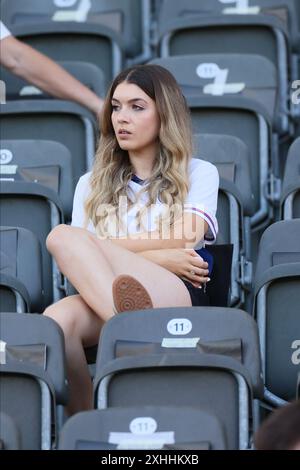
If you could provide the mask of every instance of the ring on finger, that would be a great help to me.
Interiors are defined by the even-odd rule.
[[[191,275],[195,275],[195,271],[193,270],[191,270],[190,273]]]

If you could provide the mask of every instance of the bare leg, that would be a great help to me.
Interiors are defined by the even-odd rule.
[[[60,269],[67,277],[79,292],[82,298],[95,313],[102,319],[106,321],[113,315],[113,308],[112,285],[114,278],[120,274],[129,274],[133,276],[145,286],[151,297],[154,307],[191,306],[190,296],[184,284],[177,276],[152,262],[107,240],[98,240],[94,235],[83,229],[61,225],[54,229],[48,237],[47,242],[48,249],[55,258]]]
[[[150,294],[154,307],[181,306],[191,306],[190,296],[186,288],[180,279],[165,269],[143,258],[108,241],[98,239],[90,233],[82,229],[62,225],[57,227],[52,231],[47,240],[47,247],[55,258],[61,271],[65,274],[81,295],[68,297],[47,308],[45,314],[55,320],[64,330],[70,389],[70,399],[68,407],[68,414],[92,408],[92,386],[83,347],[97,344],[100,331],[104,321],[108,320],[113,314],[112,282],[120,274],[130,274],[142,283]]]
[[[49,307],[45,310],[44,314],[57,322],[63,330],[65,338],[65,344],[70,395],[69,402],[67,408],[67,414],[71,415],[77,412],[93,408],[93,392],[92,383],[84,352],[84,347],[92,346],[98,343],[100,331],[103,324],[101,320],[87,305],[78,294],[63,299]]]

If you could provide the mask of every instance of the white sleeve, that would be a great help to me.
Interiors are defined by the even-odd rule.
[[[71,225],[77,227],[84,228],[85,217],[84,204],[87,197],[90,189],[89,184],[89,178],[91,173],[89,172],[81,177],[78,182],[75,191],[73,202],[72,220]]]
[[[1,20],[0,22],[0,40],[2,40],[9,36],[11,36],[11,33],[7,28]]]
[[[218,225],[216,216],[219,182],[219,176],[217,168],[211,163],[201,160],[193,160],[192,167],[190,173],[190,188],[184,207],[184,211],[197,214],[207,222],[209,228],[204,238],[205,243],[210,244],[215,242],[218,231]]]

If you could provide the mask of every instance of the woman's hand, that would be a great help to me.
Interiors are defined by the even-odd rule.
[[[193,249],[175,248],[177,249],[166,249],[141,252],[140,254],[146,258],[158,264],[182,278],[187,280],[192,283],[196,287],[201,287],[203,283],[209,282],[208,273],[208,263],[203,260]]]

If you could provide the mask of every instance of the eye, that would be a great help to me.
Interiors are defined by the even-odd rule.
[[[114,111],[118,111],[120,107],[119,105],[113,104],[112,105],[112,110]]]
[[[144,110],[144,108],[135,104],[133,104],[132,107],[133,109],[139,111]]]

